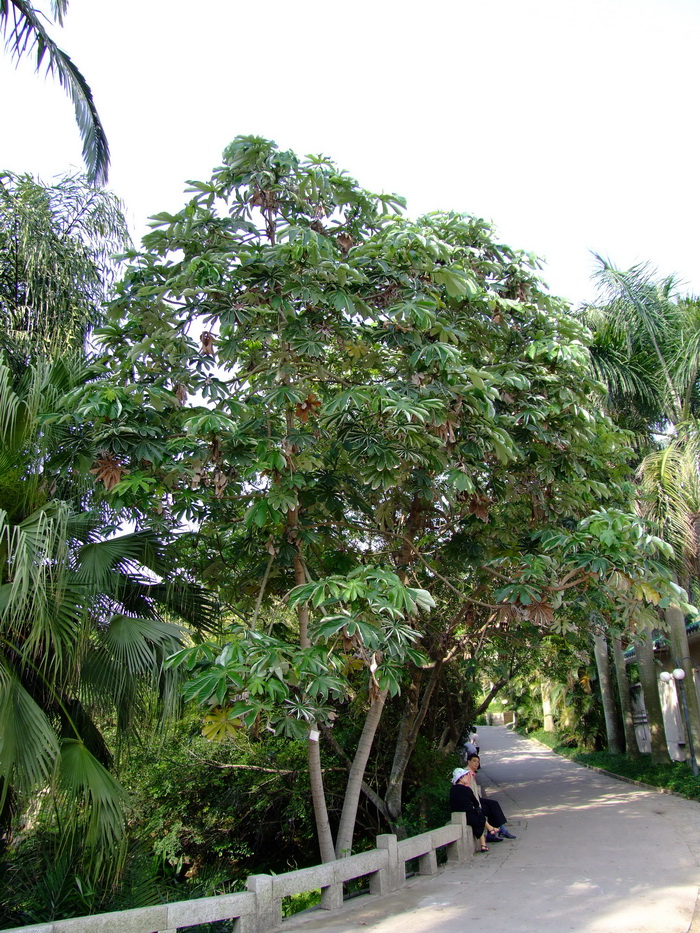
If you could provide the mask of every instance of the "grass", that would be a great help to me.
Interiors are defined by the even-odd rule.
[[[561,740],[555,733],[539,731],[524,734],[543,743],[557,753],[581,764],[599,768],[619,776],[675,792],[689,799],[700,800],[700,775],[693,776],[691,769],[687,764],[679,762],[670,762],[666,764],[653,764],[649,754],[643,754],[636,758],[629,758],[623,755],[615,755],[605,751],[590,751],[562,744]]]

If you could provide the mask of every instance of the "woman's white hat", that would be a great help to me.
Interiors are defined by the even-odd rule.
[[[452,774],[452,777],[451,781],[453,785],[458,782],[460,778],[469,773],[468,769],[460,768],[455,768]]]

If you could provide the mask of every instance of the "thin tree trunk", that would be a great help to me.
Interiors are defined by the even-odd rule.
[[[610,667],[607,637],[603,634],[599,632],[593,634],[594,651],[605,721],[608,751],[617,755],[622,754],[622,745],[616,707],[615,706]]]
[[[635,650],[643,693],[651,741],[651,755],[653,763],[668,763],[669,757],[665,734],[662,711],[658,686],[658,668],[654,661],[653,648],[653,637],[651,629],[647,629],[645,640],[635,646]]]
[[[547,732],[554,732],[555,728],[551,700],[551,683],[542,681],[541,684],[541,689],[543,716],[543,729]]]
[[[686,674],[685,680],[686,694],[690,723],[692,742],[697,755],[700,751],[700,709],[698,705],[698,698],[694,680],[693,664],[689,656],[690,652],[688,641],[685,617],[681,610],[674,608],[667,608],[664,613],[665,619],[668,626],[671,651],[674,668],[677,662]]]
[[[366,767],[374,739],[381,717],[387,695],[387,691],[383,689],[372,703],[366,717],[349,776],[336,840],[335,857],[340,858],[351,855],[352,850],[352,844],[359,800]]]
[[[439,659],[433,666],[429,679],[419,703],[418,700],[423,671],[415,671],[411,689],[405,708],[401,726],[396,744],[393,762],[385,798],[388,810],[392,819],[392,828],[399,837],[405,834],[405,829],[398,824],[402,810],[403,781],[422,726],[430,707],[430,702],[439,681],[444,661]]]
[[[312,799],[321,859],[323,863],[335,860],[335,855],[327,808],[320,755],[318,726],[315,722],[310,724],[309,738],[307,745],[307,756]],[[298,614],[301,648],[309,647],[310,641],[308,633],[309,613],[308,606],[299,606]],[[295,583],[298,585],[306,583],[306,567],[301,553],[297,550],[294,562]]]
[[[384,800],[363,780],[361,787],[362,792],[375,807],[388,823],[390,823],[390,817]],[[342,747],[329,727],[322,725],[321,727],[322,733],[336,753],[346,764],[347,770],[350,771],[353,762]]]
[[[630,695],[630,690],[626,664],[620,637],[615,637],[612,642],[613,646],[613,653],[620,706],[621,710],[627,757],[638,758],[640,753],[635,730]]]

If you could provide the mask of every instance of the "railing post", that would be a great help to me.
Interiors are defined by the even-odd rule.
[[[265,933],[276,928],[282,924],[281,902],[275,901],[273,888],[274,880],[272,876],[263,874],[249,876],[246,883],[247,890],[255,894],[256,900],[256,923],[257,933]]]
[[[430,850],[430,851],[419,857],[419,875],[433,875],[437,873],[437,857],[435,848]]]
[[[342,907],[343,903],[343,881],[326,886],[322,886],[321,891],[321,897],[320,908],[327,910],[334,910]]]
[[[460,838],[447,846],[447,859],[448,863],[464,862],[474,854],[473,835],[471,829],[466,822],[466,814],[463,812],[453,812],[451,815],[451,824],[461,825],[462,832]]]
[[[405,864],[399,859],[397,837],[393,834],[383,834],[376,837],[376,849],[388,851],[388,863],[386,868],[379,869],[370,876],[370,894],[384,895],[395,891],[405,883]]]

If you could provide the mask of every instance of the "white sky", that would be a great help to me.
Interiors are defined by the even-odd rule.
[[[226,145],[238,133],[264,135],[300,153],[325,152],[367,187],[405,195],[410,215],[437,208],[467,211],[494,221],[502,241],[544,255],[550,288],[575,302],[592,297],[590,249],[606,255],[621,267],[649,259],[664,273],[676,272],[692,291],[700,294],[700,189],[699,180],[700,0],[354,0],[343,4],[333,0],[208,0],[196,4],[182,0],[72,0],[64,30],[51,26],[53,36],[82,70],[93,90],[112,150],[111,188],[125,201],[135,236],[144,233],[148,214],[181,208],[186,178],[207,179]],[[17,70],[0,57],[0,168],[39,174],[44,180],[81,165],[81,147],[71,105],[58,85],[35,74],[28,60]]]

